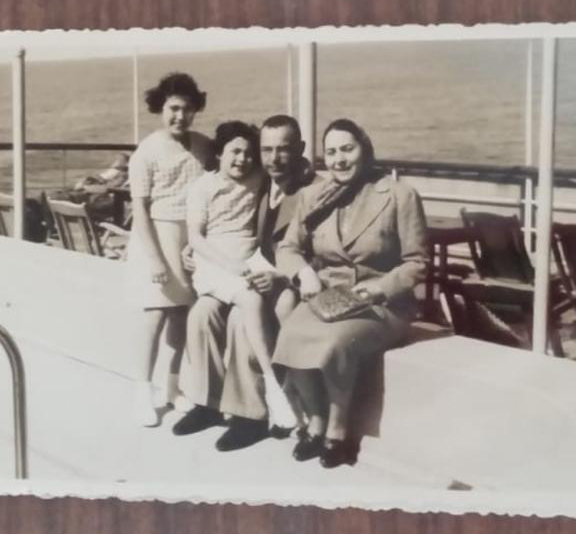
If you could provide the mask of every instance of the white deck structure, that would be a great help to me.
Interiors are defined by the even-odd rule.
[[[55,479],[72,481],[154,483],[207,488],[218,486],[240,493],[263,488],[298,500],[298,488],[355,495],[368,494],[376,498],[405,490],[445,490],[451,487],[491,492],[572,492],[576,490],[576,367],[573,362],[550,357],[532,358],[531,353],[458,337],[449,337],[422,342],[386,353],[384,362],[384,404],[379,423],[380,438],[365,438],[357,466],[323,470],[315,461],[299,464],[289,457],[294,441],[268,439],[242,451],[218,453],[212,445],[224,429],[216,428],[188,437],[174,437],[170,430],[178,415],[169,411],[158,428],[138,428],[131,419],[132,363],[131,341],[136,333],[129,308],[121,304],[122,264],[86,255],[0,237],[0,280],[0,322],[16,336],[25,362],[28,398],[29,470],[32,481]],[[12,425],[8,363],[0,357],[3,398],[0,404],[0,477],[6,480],[13,476]]]

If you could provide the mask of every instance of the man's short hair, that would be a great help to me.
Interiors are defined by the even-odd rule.
[[[278,128],[287,126],[292,129],[295,137],[294,142],[301,142],[302,138],[301,130],[298,121],[294,118],[288,115],[282,114],[278,114],[270,117],[265,120],[262,125],[262,129],[265,128]]]

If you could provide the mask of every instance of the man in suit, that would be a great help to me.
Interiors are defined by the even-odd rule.
[[[180,388],[195,405],[173,428],[174,435],[191,434],[223,423],[223,414],[232,414],[228,428],[215,444],[222,451],[233,450],[248,446],[268,436],[268,413],[264,398],[263,378],[245,334],[238,310],[210,296],[201,296],[189,313],[187,327],[187,349],[180,374]],[[304,145],[297,120],[285,115],[276,115],[265,120],[261,129],[260,147],[262,164],[267,176],[260,200],[257,218],[257,233],[262,251],[270,263],[275,264],[275,247],[283,237],[294,212],[299,190],[311,182],[313,174],[307,161],[303,156]],[[276,272],[264,271],[250,274],[247,281],[261,294],[272,296],[287,280]]]

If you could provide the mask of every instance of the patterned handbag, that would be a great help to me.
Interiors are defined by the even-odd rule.
[[[371,301],[358,295],[351,288],[342,286],[337,286],[323,290],[310,299],[308,303],[314,314],[322,320],[326,322],[333,322],[359,316],[371,308]]]

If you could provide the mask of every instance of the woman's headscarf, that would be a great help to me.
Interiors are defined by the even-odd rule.
[[[359,144],[361,148],[363,163],[358,175],[348,182],[341,183],[333,179],[326,180],[316,197],[309,211],[304,217],[304,223],[308,231],[312,231],[336,208],[345,205],[352,200],[361,188],[375,177],[374,170],[374,151],[372,143],[366,132],[354,122],[348,119],[338,119],[329,124],[325,130],[322,139],[324,145],[327,134],[333,130],[349,132]]]

